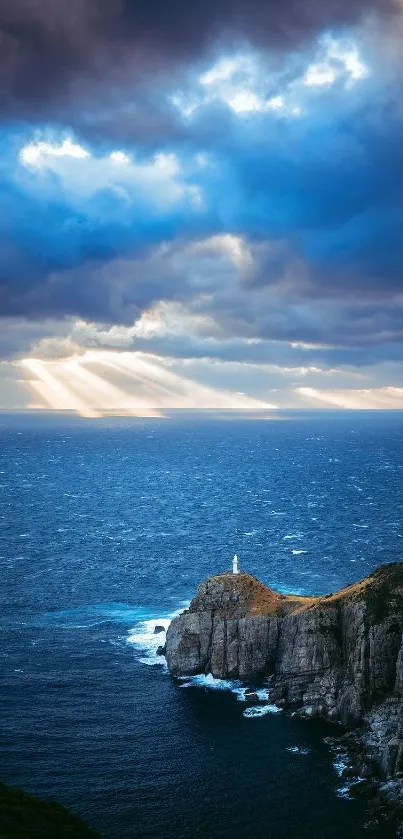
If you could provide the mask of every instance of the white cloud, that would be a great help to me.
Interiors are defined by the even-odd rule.
[[[54,157],[65,158],[85,159],[91,157],[90,152],[79,145],[73,142],[70,138],[66,138],[62,143],[54,145],[46,142],[41,142],[31,143],[22,148],[20,155],[20,159],[24,165],[37,167],[46,166],[46,159]]]
[[[280,113],[284,116],[297,116],[301,114],[315,88],[327,88],[341,80],[347,90],[370,73],[360,56],[357,44],[350,39],[338,39],[329,35],[318,40],[315,59],[301,75],[297,75],[285,83],[265,65],[263,58],[257,54],[243,52],[223,57],[198,77],[198,82],[188,91],[179,90],[172,96],[171,101],[185,119],[190,119],[198,109],[208,106],[215,101],[219,101],[226,105],[239,117],[250,114]]]
[[[121,415],[144,416],[163,416],[163,412],[170,409],[247,410],[261,411],[276,407],[264,400],[255,398],[237,392],[205,385],[174,372],[160,362],[157,358],[139,352],[125,353],[87,351],[84,355],[60,361],[48,361],[29,358],[19,362],[26,377],[21,384],[42,401],[36,407],[57,410],[70,410],[87,417],[94,417],[112,413]]]
[[[302,81],[307,87],[318,86],[330,86],[340,79],[344,80],[346,88],[367,77],[369,71],[359,55],[357,45],[350,41],[340,40],[327,36],[321,40],[320,55],[319,60],[311,64],[307,69]]]
[[[235,92],[227,101],[230,106],[237,114],[263,110],[263,104],[261,99],[253,92],[245,90],[241,90]]]
[[[230,80],[237,74],[241,74],[245,77],[249,77],[253,75],[255,71],[254,63],[254,59],[251,55],[240,54],[229,57],[225,57],[221,59],[208,71],[200,75],[199,80],[201,85],[209,87],[218,85],[218,83]]]
[[[317,86],[330,85],[336,80],[336,74],[333,69],[325,64],[311,64],[304,77],[304,84],[308,86]]]
[[[117,163],[123,164],[127,164],[130,163],[130,159],[124,152],[120,151],[115,151],[110,154],[110,159]]]
[[[385,409],[403,409],[403,388],[393,387],[386,387],[359,389],[347,389],[321,390],[308,387],[298,388],[295,391],[312,407],[319,404],[324,407],[330,408],[334,407],[342,409],[364,410]]]
[[[283,96],[277,95],[268,100],[266,104],[266,108],[270,110],[279,110],[283,108],[285,104]]]
[[[187,182],[180,160],[174,153],[157,153],[150,159],[143,160],[131,158],[122,151],[117,150],[103,157],[96,157],[68,138],[60,144],[52,144],[40,141],[30,143],[22,148],[19,155],[22,165],[39,174],[48,171],[57,175],[64,190],[71,200],[86,201],[101,189],[110,189],[123,204],[130,204],[140,194],[143,200],[152,205],[163,206],[186,200],[195,207],[200,207],[204,200],[199,186]]]

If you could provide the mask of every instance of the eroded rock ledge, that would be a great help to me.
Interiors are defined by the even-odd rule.
[[[315,598],[280,594],[268,588],[250,575],[225,573],[211,577],[202,583],[188,610],[173,620],[167,633],[165,654],[170,672],[175,676],[209,673],[216,677],[254,681],[269,677],[272,690],[271,700],[281,706],[309,716],[317,716],[340,722],[351,730],[360,726],[367,762],[373,767],[375,762],[383,776],[397,778],[403,769],[403,563],[394,563],[377,569],[365,579],[338,592]]]

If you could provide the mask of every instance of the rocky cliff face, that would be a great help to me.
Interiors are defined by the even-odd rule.
[[[202,583],[188,610],[173,620],[167,632],[165,652],[169,670],[175,676],[204,674],[250,682],[268,681],[271,689],[270,701],[306,716],[317,716],[342,723],[348,729],[336,748],[347,748],[351,758],[345,779],[359,776],[356,793],[371,795],[373,823],[382,832],[388,823],[403,834],[403,562],[380,567],[367,578],[337,593],[317,598],[286,596],[276,593],[248,574],[234,575],[227,573],[212,577]]]
[[[188,610],[173,620],[167,632],[166,655],[169,671],[176,676],[210,673],[215,677],[255,681],[269,676],[271,687],[271,701],[309,716],[320,716],[352,727],[365,722],[371,738],[376,742],[378,725],[379,742],[373,746],[386,774],[394,774],[403,769],[403,648],[403,562],[381,567],[366,579],[337,593],[317,598],[279,595],[248,574],[231,575],[227,573],[207,579],[200,587]]]

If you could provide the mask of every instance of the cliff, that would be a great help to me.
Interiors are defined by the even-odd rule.
[[[189,608],[171,622],[167,634],[165,652],[169,671],[175,676],[209,673],[218,678],[241,679],[255,682],[268,677],[271,688],[271,701],[307,716],[317,716],[340,722],[350,728],[365,724],[367,751],[386,775],[393,776],[403,770],[403,562],[379,567],[367,578],[336,593],[314,598],[280,594],[268,588],[249,574],[234,575],[226,573],[211,577],[201,584]]]

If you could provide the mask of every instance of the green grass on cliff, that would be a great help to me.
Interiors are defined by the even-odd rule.
[[[228,572],[209,578],[203,585],[203,592],[192,601],[191,610],[205,609],[204,600],[212,595],[208,587],[211,583],[219,589],[213,591],[219,605],[224,592],[229,595],[233,592],[238,593],[238,600],[232,601],[230,595],[225,598],[222,610],[227,613],[230,608],[237,609],[240,602],[244,605],[246,616],[282,616],[311,610],[327,608],[344,603],[365,603],[365,620],[368,627],[381,623],[385,618],[396,619],[396,624],[403,622],[403,561],[384,565],[379,567],[367,577],[340,590],[323,596],[305,596],[279,593],[269,588],[251,575],[244,572],[234,575]]]
[[[373,626],[378,624],[388,617],[399,619],[403,618],[403,562],[381,565],[367,577],[333,594],[319,600],[320,606],[326,602],[328,606],[338,602],[361,602],[365,604],[365,619],[367,626]]]
[[[41,800],[18,789],[13,788],[0,783],[0,839],[100,839],[100,835],[91,829],[77,816],[71,813],[58,803]]]
[[[368,623],[373,624],[379,624],[387,617],[400,616],[403,612],[403,563],[391,563],[391,564],[378,567],[367,579],[367,584],[362,593],[362,598],[366,605],[366,618]]]

